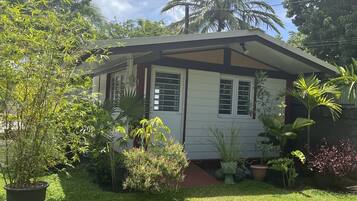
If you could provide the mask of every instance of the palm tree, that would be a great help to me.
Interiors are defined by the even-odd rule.
[[[198,32],[205,33],[214,31],[233,30],[248,29],[254,27],[266,26],[269,29],[271,29],[279,33],[277,26],[284,27],[282,21],[276,16],[273,8],[263,0],[170,0],[162,10],[162,12],[166,12],[175,8],[186,5],[190,6],[191,12],[189,15],[190,27],[190,32]],[[170,25],[174,27],[179,27],[182,33],[186,19],[182,19]]]
[[[314,109],[321,106],[328,108],[334,120],[338,118],[341,114],[342,110],[341,105],[335,101],[340,97],[341,93],[336,85],[324,83],[326,84],[322,84],[320,80],[314,75],[306,78],[302,75],[300,75],[297,81],[294,82],[294,89],[289,93],[294,97],[300,102],[301,102],[306,109],[307,113],[307,119],[311,119],[311,114]],[[310,125],[307,128],[307,144],[310,148]]]
[[[338,69],[340,74],[339,77],[334,78],[330,80],[330,84],[331,83],[335,84],[347,92],[348,99],[352,101],[357,101],[357,60],[354,60],[353,58],[351,66],[345,67],[339,67]]]

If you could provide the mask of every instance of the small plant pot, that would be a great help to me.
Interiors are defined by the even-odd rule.
[[[259,181],[264,181],[265,178],[267,173],[268,167],[269,166],[263,165],[251,165],[251,169],[253,176],[254,180]]]
[[[49,184],[45,182],[40,182],[37,186],[26,188],[14,188],[7,186],[3,187],[6,191],[6,200],[9,201],[45,201],[46,195],[46,191]]]
[[[236,171],[237,163],[238,162],[221,162],[222,169],[224,176],[224,183],[227,184],[232,184],[236,183],[234,181],[234,175]]]

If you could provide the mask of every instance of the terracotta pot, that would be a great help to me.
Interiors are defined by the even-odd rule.
[[[267,173],[268,167],[269,166],[263,165],[250,165],[253,176],[256,181],[263,181],[265,178]]]
[[[49,184],[45,182],[40,182],[37,186],[26,188],[14,188],[7,186],[3,187],[6,191],[6,200],[9,201],[45,201],[46,195],[46,191]]]

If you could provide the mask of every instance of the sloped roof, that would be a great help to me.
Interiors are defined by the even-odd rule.
[[[101,40],[97,41],[88,48],[93,49],[104,48],[109,50],[113,55],[140,54],[157,51],[162,52],[168,51],[183,50],[191,48],[200,48],[216,46],[224,46],[232,48],[238,47],[240,43],[247,43],[247,47],[252,50],[251,56],[275,66],[281,66],[287,69],[283,70],[294,72],[291,74],[296,74],[299,72],[319,72],[336,73],[337,71],[336,67],[307,53],[284,42],[274,38],[257,29],[252,30],[243,30],[226,32],[222,32],[202,34],[188,34],[169,36],[145,37],[117,40]],[[314,69],[315,70],[302,70],[309,68]]]

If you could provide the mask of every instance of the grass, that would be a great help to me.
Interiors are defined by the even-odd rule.
[[[334,193],[308,188],[298,191],[292,191],[280,189],[265,183],[258,182],[247,180],[235,185],[222,185],[198,188],[183,189],[176,193],[172,192],[159,195],[152,195],[141,193],[115,193],[103,191],[98,186],[91,182],[89,175],[83,171],[75,171],[71,177],[54,174],[46,177],[43,179],[50,183],[47,196],[47,201],[125,201],[145,200],[152,201],[156,200],[165,201],[283,201],[287,200],[292,201],[340,201],[353,201],[357,200],[357,195],[343,194]],[[1,187],[0,192],[0,200],[5,200],[5,192]],[[2,179],[0,181],[0,186],[4,186]]]

